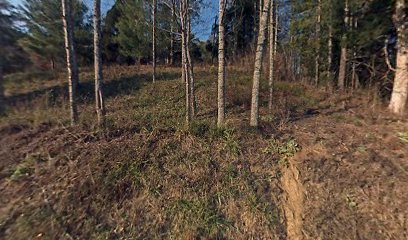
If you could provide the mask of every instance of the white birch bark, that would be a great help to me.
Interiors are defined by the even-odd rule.
[[[261,73],[263,62],[263,55],[265,44],[267,25],[269,13],[270,4],[270,0],[265,0],[261,18],[259,31],[257,45],[254,70],[253,81],[252,93],[251,108],[250,125],[254,127],[258,127],[259,115],[259,87],[260,83]]]
[[[408,36],[407,31],[408,29],[407,14],[406,10],[408,6],[406,1],[402,0],[396,0],[396,8],[394,18],[394,24],[397,30],[398,36],[398,45],[396,67],[393,90],[389,107],[390,111],[396,114],[403,115],[406,111],[406,106],[408,95]]]
[[[343,33],[342,40],[341,52],[340,61],[339,71],[338,82],[338,86],[339,90],[343,90],[345,89],[347,61],[347,29],[345,33]],[[349,16],[349,8],[348,1],[350,0],[345,0],[345,4],[344,15],[345,13],[344,20],[344,25],[346,29],[348,28]]]
[[[222,127],[225,123],[225,54],[225,26],[224,28],[225,20],[224,22],[225,16],[224,17],[225,7],[225,0],[219,0],[219,34],[218,57],[218,111],[217,126]]]
[[[156,0],[153,0],[152,13],[152,65],[153,71],[152,78],[152,82],[155,83],[156,79],[156,20],[157,4]]]
[[[77,123],[78,117],[76,101],[76,88],[78,81],[78,71],[75,54],[74,45],[73,29],[71,7],[71,0],[62,0],[62,10],[63,14],[62,16],[64,35],[66,53],[68,77],[69,93],[70,117],[71,125],[75,125]]]
[[[318,86],[320,78],[319,70],[320,68],[320,40],[321,22],[321,0],[318,0],[317,10],[316,17],[316,39],[317,43],[315,57],[315,85]]]
[[[275,29],[275,14],[277,14],[277,8],[276,10],[275,0],[271,0],[270,14],[269,27],[269,82],[268,80],[269,90],[268,109],[270,110],[272,109],[273,97],[274,74],[274,70],[276,45],[275,36],[276,36]]]
[[[94,15],[93,19],[94,27],[94,60],[95,82],[95,99],[98,127],[103,127],[105,122],[105,109],[104,98],[102,89],[103,75],[103,65],[101,55],[101,0],[94,0],[94,10],[93,8]]]
[[[5,103],[4,88],[3,84],[4,80],[3,75],[3,69],[1,65],[0,66],[0,114],[1,116],[4,112],[5,108]]]

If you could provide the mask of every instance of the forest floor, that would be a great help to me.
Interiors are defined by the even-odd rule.
[[[82,68],[80,94],[80,126],[69,127],[66,88],[63,74],[16,74],[7,76],[5,86],[9,108],[6,115],[0,118],[0,239],[408,239],[408,122],[406,117],[396,117],[388,114],[382,102],[362,92],[347,94],[331,93],[298,84],[280,81],[276,83],[274,107],[271,112],[262,107],[260,129],[248,128],[251,90],[251,78],[249,71],[232,68],[228,69],[227,96],[227,126],[222,129],[215,128],[216,112],[216,68],[196,68],[198,115],[189,129],[184,126],[184,99],[183,88],[177,68],[159,69],[158,83],[150,83],[151,74],[147,68],[115,66],[105,70],[106,83],[107,130],[96,131],[92,90],[92,72]],[[261,94],[261,105],[265,107],[267,96]],[[263,81],[261,91],[266,94],[267,84]]]

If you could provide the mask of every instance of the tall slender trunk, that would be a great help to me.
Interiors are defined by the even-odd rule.
[[[396,0],[396,8],[394,16],[394,24],[397,30],[398,36],[398,45],[396,67],[393,90],[389,107],[390,111],[396,114],[404,114],[406,111],[406,106],[408,95],[408,36],[406,30],[408,27],[408,22],[404,19],[407,19],[407,2],[403,0]]]
[[[65,40],[65,44],[67,63],[69,90],[70,114],[71,125],[75,125],[77,123],[78,117],[76,101],[76,88],[78,81],[78,69],[76,61],[74,46],[73,27],[72,21],[71,4],[71,0],[62,0],[62,10],[63,14],[62,18],[64,31]]]
[[[333,34],[332,17],[332,13],[329,9],[330,21],[328,29],[328,57],[327,74],[329,83],[331,83],[332,79],[332,73],[333,55]]]
[[[170,65],[174,65],[174,38],[175,34],[174,34],[175,16],[175,2],[176,1],[172,0],[171,15],[170,32],[170,48],[169,59],[169,63]]]
[[[342,38],[341,54],[340,59],[339,73],[338,80],[338,87],[341,91],[345,89],[346,78],[347,58],[347,36],[349,17],[349,6],[348,1],[350,0],[345,0],[344,17],[344,25],[345,29]]]
[[[50,61],[51,69],[51,70],[55,70],[55,62],[54,57],[51,57]]]
[[[182,48],[182,77],[185,83],[185,90],[186,112],[186,124],[189,125],[192,119],[192,112],[191,105],[192,107],[191,98],[191,91],[189,71],[188,68],[189,68],[188,57],[188,40],[187,36],[188,32],[188,24],[187,20],[188,14],[188,0],[181,0],[180,5],[180,14],[181,26]]]
[[[265,0],[263,10],[262,17],[260,23],[257,45],[254,70],[253,80],[252,95],[251,108],[250,125],[254,127],[258,127],[259,109],[259,89],[263,59],[263,55],[265,44],[265,40],[266,38],[265,33],[267,29],[267,25],[269,13],[270,5],[270,0]]]
[[[275,38],[276,34],[275,33],[275,19],[276,9],[275,0],[271,0],[270,14],[269,27],[269,82],[268,80],[269,86],[269,90],[268,109],[272,111],[273,95],[274,75],[274,67],[276,48],[275,43],[276,45]]]
[[[355,45],[353,45],[352,50],[352,55],[351,70],[352,72],[351,77],[351,81],[352,89],[354,89],[358,88],[358,77],[356,71],[356,60],[357,54]],[[350,29],[354,31],[355,30],[357,29],[357,17],[355,16],[351,16],[350,19]]]
[[[0,66],[0,115],[2,115],[4,113],[5,109],[5,101],[4,90],[3,81],[4,83],[3,74],[3,69],[1,65]]]
[[[225,0],[219,0],[219,33],[218,56],[218,113],[217,126],[222,127],[225,122],[225,54],[225,29],[224,25],[225,23],[224,19],[225,19],[224,13],[225,9]]]
[[[93,8],[94,15],[93,19],[94,27],[94,60],[95,82],[95,99],[97,118],[99,128],[104,127],[105,123],[105,107],[102,84],[103,80],[103,65],[101,55],[101,4],[100,0],[94,0],[94,10]]]
[[[320,40],[321,22],[321,0],[318,0],[317,12],[316,17],[317,17],[316,22],[316,41],[317,47],[316,45],[315,62],[315,85],[318,86],[320,77],[319,71],[320,67]]]
[[[196,115],[197,105],[196,107],[195,90],[195,83],[193,63],[191,56],[190,50],[191,42],[191,19],[190,14],[188,9],[187,12],[187,33],[186,40],[187,38],[186,45],[186,54],[188,63],[187,66],[188,73],[190,84],[189,82],[190,88],[190,103],[192,117]]]
[[[156,20],[157,4],[156,0],[153,0],[152,13],[152,52],[152,61],[153,73],[152,80],[154,84],[156,80]]]

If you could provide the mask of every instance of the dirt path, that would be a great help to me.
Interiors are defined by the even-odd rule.
[[[408,182],[408,144],[398,135],[408,131],[408,125],[406,119],[399,119],[393,118],[384,113],[363,111],[360,107],[352,107],[347,110],[332,111],[326,110],[314,116],[294,122],[290,127],[290,132],[302,147],[302,151],[295,156],[289,163],[289,167],[283,171],[281,182],[285,195],[283,203],[286,217],[288,235],[288,239],[408,239],[408,193],[406,189]]]

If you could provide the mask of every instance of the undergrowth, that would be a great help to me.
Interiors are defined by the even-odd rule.
[[[187,128],[184,123],[184,103],[183,84],[180,80],[179,69],[158,69],[159,81],[154,84],[150,83],[151,75],[149,70],[119,67],[107,69],[105,85],[107,116],[107,129],[101,134],[97,134],[92,92],[91,72],[81,73],[82,88],[79,100],[80,126],[69,128],[67,100],[58,79],[47,79],[51,88],[38,86],[30,92],[14,93],[9,81],[9,108],[6,116],[0,119],[0,128],[10,132],[17,126],[23,126],[18,131],[27,131],[25,138],[34,143],[25,148],[19,145],[10,154],[20,160],[4,168],[9,179],[13,179],[12,187],[18,188],[19,184],[28,184],[32,190],[23,193],[33,201],[31,205],[21,205],[22,215],[16,216],[7,230],[19,238],[31,238],[40,234],[51,239],[62,236],[69,236],[74,239],[189,239],[194,238],[217,239],[255,238],[260,239],[284,238],[285,233],[280,210],[277,206],[280,190],[278,186],[279,170],[300,148],[294,139],[276,133],[274,129],[283,126],[293,115],[317,101],[304,88],[286,83],[276,83],[276,107],[272,113],[266,113],[265,108],[261,109],[263,125],[272,126],[271,130],[258,131],[246,127],[248,122],[250,95],[250,76],[239,70],[232,70],[228,78],[227,123],[224,128],[216,128],[214,115],[216,90],[215,73],[200,69],[196,70],[198,113],[193,123]],[[45,158],[39,158],[32,154],[40,151]],[[19,151],[24,151],[28,154],[23,159]],[[7,216],[0,216],[1,222]],[[30,130],[38,133],[30,135]],[[49,228],[50,223],[57,227]]]

